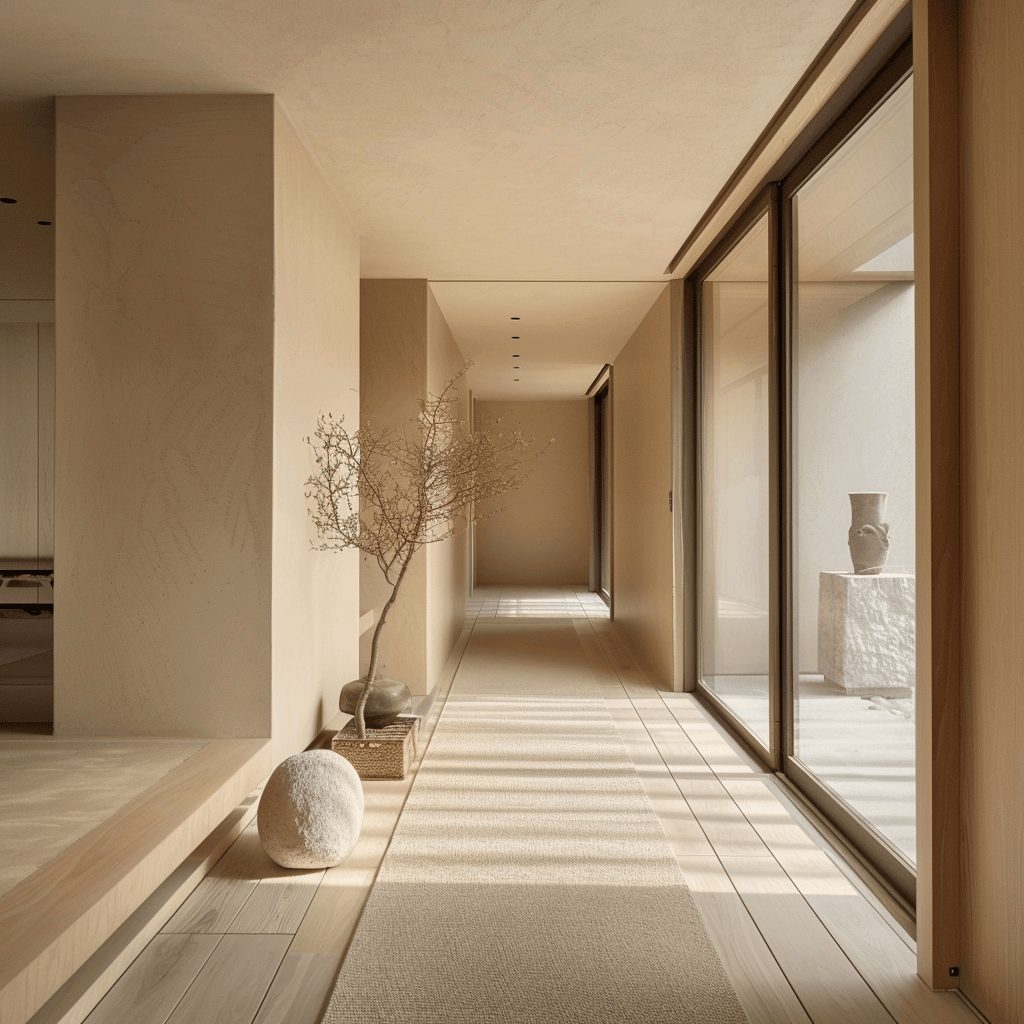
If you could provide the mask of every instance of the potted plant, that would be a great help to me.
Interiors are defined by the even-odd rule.
[[[374,629],[367,674],[343,688],[340,707],[353,710],[356,739],[368,742],[366,706],[375,691],[381,636],[412,559],[423,545],[446,540],[494,513],[480,514],[477,503],[519,486],[523,478],[527,451],[533,442],[516,431],[494,437],[489,432],[469,432],[455,414],[455,386],[468,370],[468,365],[447,383],[441,394],[419,402],[420,414],[400,431],[389,428],[374,430],[370,424],[353,431],[329,413],[319,415],[314,437],[307,439],[314,453],[315,470],[307,480],[309,511],[320,540],[318,550],[340,550],[355,548],[374,558],[391,590]],[[389,699],[369,724],[383,727],[400,711],[409,691],[402,684],[387,680],[385,694]]]

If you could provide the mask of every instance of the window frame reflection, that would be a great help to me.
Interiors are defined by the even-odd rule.
[[[760,759],[774,771],[780,767],[781,748],[777,642],[779,607],[777,589],[771,582],[777,578],[776,530],[778,493],[777,428],[778,331],[774,297],[778,289],[775,254],[778,246],[778,192],[776,186],[768,186],[695,272],[696,378],[698,453],[696,463],[696,489],[702,507],[708,485],[706,460],[707,422],[711,400],[708,390],[707,284],[715,284],[714,276],[765,221],[767,238],[765,269],[768,304],[766,345],[768,366],[766,378],[767,399],[767,516],[764,525],[768,556],[766,646],[767,703],[765,731],[754,728],[708,680],[709,657],[704,598],[707,575],[708,526],[702,513],[696,517],[696,573],[699,606],[696,627],[697,651],[697,685],[706,701],[738,731]],[[714,618],[720,618],[717,604]]]

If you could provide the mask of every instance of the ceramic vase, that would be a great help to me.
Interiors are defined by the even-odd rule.
[[[887,492],[850,492],[852,522],[849,532],[849,546],[855,574],[862,575],[875,575],[881,572],[887,561],[889,546],[889,524],[884,521]]]

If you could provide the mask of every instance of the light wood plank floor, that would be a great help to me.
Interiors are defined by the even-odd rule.
[[[764,773],[715,724],[691,695],[658,692],[637,664],[597,598],[579,589],[506,587],[477,589],[470,604],[466,627],[441,680],[439,697],[423,724],[420,752],[426,748],[477,618],[571,618],[582,647],[751,1023],[768,1024],[972,1024],[978,1019],[957,995],[931,993],[915,975],[914,943]],[[261,1024],[311,1024],[319,1018],[415,775],[399,783],[365,782],[366,810],[363,833],[351,858],[339,867],[319,872],[284,872],[265,857],[252,824],[88,1017],[89,1024],[154,1024],[222,1020]]]

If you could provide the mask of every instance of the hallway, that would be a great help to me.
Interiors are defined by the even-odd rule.
[[[657,692],[618,637],[601,600],[581,590],[492,587],[475,591],[463,633],[442,677],[439,695],[423,722],[421,753],[427,747],[446,699],[474,676],[473,693],[490,672],[501,693],[500,664],[527,632],[549,631],[558,638],[549,657],[519,650],[535,661],[517,683],[523,694],[564,694],[567,677],[581,694],[600,692],[680,865],[702,917],[751,1024],[784,1022],[950,1024],[978,1019],[957,995],[931,993],[915,975],[913,943],[786,798],[775,782],[729,741],[690,695]],[[318,1020],[415,777],[415,773],[401,783],[367,782],[365,829],[353,855],[340,867],[318,872],[285,872],[266,860],[253,822],[90,1015],[89,1024],[156,1024],[231,1020],[301,1024]],[[576,641],[564,639],[570,624]]]

